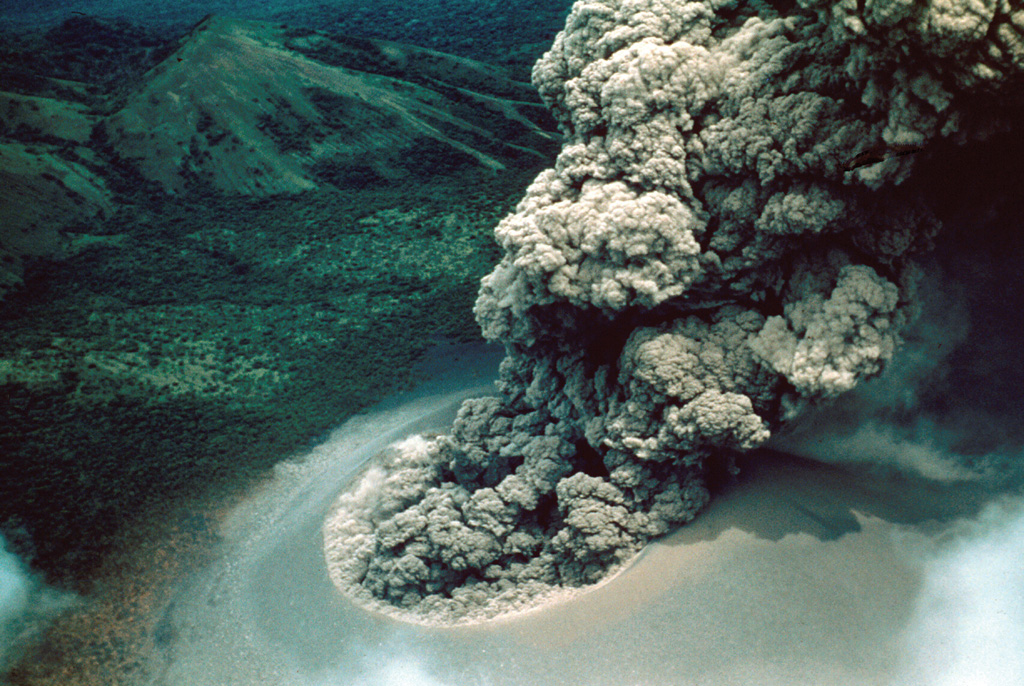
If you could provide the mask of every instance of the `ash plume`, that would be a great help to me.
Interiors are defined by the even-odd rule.
[[[731,2],[726,0],[579,0],[550,50],[534,67],[533,80],[566,137],[554,167],[538,175],[517,208],[495,228],[505,256],[481,286],[475,312],[485,336],[506,346],[499,396],[465,402],[450,435],[413,439],[390,450],[339,500],[324,529],[327,562],[335,585],[361,603],[412,621],[456,623],[481,619],[536,603],[541,597],[598,582],[650,540],[693,518],[709,499],[708,481],[731,470],[732,455],[761,446],[777,428],[809,406],[840,395],[883,369],[901,343],[901,330],[914,315],[919,270],[913,260],[931,248],[942,227],[940,188],[949,189],[958,152],[1011,133],[1024,101],[1024,9],[1008,0]]]

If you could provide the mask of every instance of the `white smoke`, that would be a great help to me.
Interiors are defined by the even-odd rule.
[[[380,661],[379,666],[369,671],[354,681],[350,674],[322,677],[309,686],[449,686],[451,685],[438,679],[427,669],[419,659],[407,657],[390,657],[384,652],[373,657]]]
[[[951,533],[950,538],[927,553],[923,586],[903,640],[908,663],[902,675],[895,683],[901,686],[1014,686],[1024,683],[1024,500],[1009,499],[989,505],[977,519],[964,523]]]
[[[377,659],[383,659],[383,665],[363,679],[356,681],[353,686],[451,686],[446,682],[439,680],[423,663],[421,659],[406,656],[386,658],[381,654]]]
[[[35,637],[48,621],[71,604],[73,596],[50,589],[35,577],[18,556],[10,550],[7,540],[0,534],[0,671],[8,668],[23,647]]]
[[[496,665],[485,663],[469,673],[459,674],[457,679],[453,678],[452,669],[442,670],[430,663],[441,658],[437,654],[421,645],[417,648],[410,645],[399,634],[369,648],[355,664],[350,664],[306,682],[302,686],[456,686],[491,686],[492,682],[489,674],[495,670]],[[446,671],[446,677],[439,676],[440,671]]]
[[[0,666],[4,665],[10,656],[11,649],[17,641],[24,616],[30,605],[34,584],[18,557],[7,550],[6,540],[0,535]]]

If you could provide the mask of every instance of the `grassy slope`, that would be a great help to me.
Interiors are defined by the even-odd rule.
[[[528,156],[542,162],[552,151],[553,139],[537,123],[554,128],[533,89],[486,65],[408,46],[364,40],[339,42],[319,33],[291,31],[276,25],[211,16],[193,29],[169,57],[145,74],[144,83],[126,99],[124,107],[103,122],[103,132],[114,150],[167,191],[181,193],[190,175],[204,176],[222,192],[261,195],[309,190],[339,175],[379,177],[391,181],[412,180],[428,163],[435,173],[456,171],[443,168],[475,165],[499,170]]]

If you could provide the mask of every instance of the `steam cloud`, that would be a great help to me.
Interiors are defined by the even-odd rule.
[[[22,566],[20,561],[13,553],[8,552],[6,541],[0,536],[0,647],[0,668],[4,667],[10,657],[9,651],[16,641],[20,622],[29,607],[32,589],[32,583]]]
[[[6,669],[17,656],[18,650],[30,641],[47,620],[70,604],[70,596],[57,592],[42,585],[28,570],[16,554],[9,551],[7,541],[0,534],[0,670]]]
[[[358,601],[416,622],[465,622],[529,605],[548,594],[597,582],[651,539],[694,517],[708,500],[708,479],[731,468],[731,454],[761,446],[780,425],[817,401],[835,397],[881,371],[901,342],[901,330],[913,314],[919,273],[912,259],[930,248],[941,224],[921,168],[941,168],[941,156],[1008,131],[1021,112],[1024,75],[1024,14],[1007,0],[731,2],[727,0],[580,0],[550,50],[534,68],[534,82],[564,131],[565,142],[554,168],[539,174],[518,206],[495,230],[505,256],[482,284],[475,311],[486,337],[505,344],[499,396],[465,402],[450,435],[414,439],[392,449],[340,500],[325,526],[326,556],[334,583]]]
[[[925,567],[925,582],[910,624],[903,638],[910,656],[903,675],[894,683],[945,686],[964,683],[994,685],[1020,683],[1024,676],[1024,603],[1021,592],[1024,587],[1024,571],[1020,564],[1024,551],[1024,502],[1008,499],[990,505],[976,521],[964,522],[951,540],[941,549],[932,553]]]

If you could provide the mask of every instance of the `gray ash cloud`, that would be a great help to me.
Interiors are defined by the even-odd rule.
[[[462,623],[529,606],[547,595],[595,583],[633,556],[645,542],[693,518],[709,499],[708,476],[729,470],[733,454],[761,446],[777,428],[810,405],[838,396],[881,371],[901,344],[901,331],[914,313],[919,272],[913,260],[930,249],[942,229],[936,188],[927,182],[956,151],[1010,132],[1024,104],[1024,14],[1009,2],[738,2],[663,0],[577,2],[556,42],[534,69],[534,82],[566,137],[554,168],[539,174],[516,209],[495,230],[505,257],[482,283],[475,311],[485,336],[506,346],[498,398],[467,401],[450,435],[417,439],[392,449],[342,496],[325,527],[327,559],[335,585],[361,602],[412,621]]]

